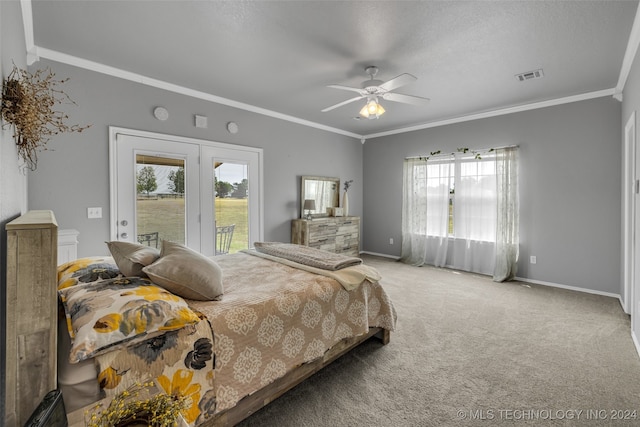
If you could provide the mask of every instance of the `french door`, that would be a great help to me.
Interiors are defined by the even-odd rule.
[[[232,252],[251,247],[254,241],[262,240],[261,199],[261,172],[262,152],[258,149],[110,127],[111,189],[111,240],[129,241],[160,247],[161,240],[168,240],[184,244],[206,255]],[[221,235],[220,230],[230,230],[232,234]],[[221,245],[223,238],[227,244]]]
[[[261,200],[260,157],[256,149],[246,149],[242,147],[226,148],[220,146],[202,145],[201,150],[201,204],[202,222],[202,235],[209,237],[202,239],[202,252],[206,254],[233,252],[252,247],[254,242],[262,240],[261,203],[256,202]],[[220,231],[231,229],[231,233],[228,248],[223,245],[225,237]]]

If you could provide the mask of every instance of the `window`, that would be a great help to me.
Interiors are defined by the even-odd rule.
[[[495,155],[487,154],[477,158],[470,156],[462,156],[456,160],[455,170],[456,168],[455,184],[456,192],[454,202],[454,212],[453,219],[455,236],[471,240],[495,242],[496,234],[497,205],[496,170],[496,160]]]
[[[518,219],[519,215],[517,146],[481,151],[432,156],[431,158],[410,158],[405,160],[403,178],[402,239],[402,260],[413,265],[431,264],[441,267],[445,266],[487,274],[493,272],[494,280],[501,281],[514,278],[518,256]]]
[[[496,155],[490,153],[480,156],[472,155],[445,156],[446,158],[429,160],[423,164],[414,164],[415,192],[425,198],[427,209],[427,221],[426,234],[440,236],[442,228],[442,215],[446,213],[446,234],[450,237],[459,237],[481,241],[495,241],[495,228],[497,211],[496,170]],[[444,202],[447,206],[446,211],[443,207]]]

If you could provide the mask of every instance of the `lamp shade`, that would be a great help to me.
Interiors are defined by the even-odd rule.
[[[315,210],[316,208],[314,199],[305,199],[304,204],[304,206],[303,204],[305,210]]]
[[[370,98],[360,112],[360,116],[370,119],[378,119],[381,115],[385,113],[385,109],[380,104],[377,100],[377,98]]]

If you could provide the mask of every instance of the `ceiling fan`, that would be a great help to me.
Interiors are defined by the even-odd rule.
[[[358,88],[340,85],[330,85],[327,87],[356,92],[360,95],[321,110],[322,112],[326,112],[353,102],[366,98],[367,102],[360,112],[360,116],[370,119],[377,119],[386,111],[379,102],[380,98],[384,100],[415,105],[425,105],[430,99],[416,96],[401,94],[393,92],[395,89],[417,80],[415,76],[405,73],[385,82],[375,79],[379,69],[375,66],[367,66],[364,71],[371,77],[362,83],[362,88]]]

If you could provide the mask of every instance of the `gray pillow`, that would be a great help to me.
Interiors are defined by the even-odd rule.
[[[106,243],[113,258],[121,273],[126,277],[135,276],[144,276],[142,271],[143,267],[151,264],[157,260],[161,253],[155,248],[135,243],[120,241],[111,241]]]
[[[181,297],[194,300],[215,300],[223,294],[222,271],[218,264],[211,259],[181,244],[163,240],[160,257],[156,262],[143,268],[143,272],[155,283],[163,287],[167,290]]]

